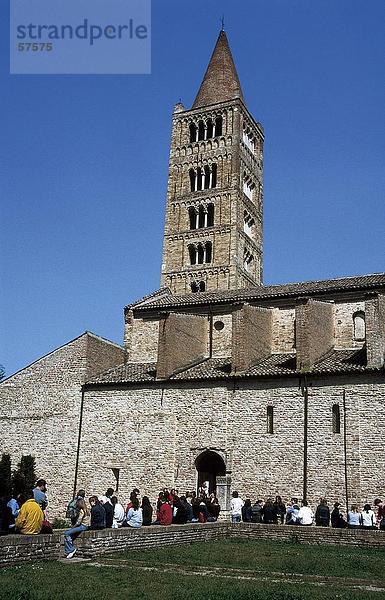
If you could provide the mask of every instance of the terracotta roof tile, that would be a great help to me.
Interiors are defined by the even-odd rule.
[[[298,376],[302,374],[296,368],[295,354],[285,354],[273,354],[267,358],[262,360],[245,372],[231,373],[231,358],[209,358],[202,361],[198,364],[176,373],[170,377],[170,381],[209,380],[227,379],[232,377],[247,378]],[[346,350],[333,350],[320,360],[312,369],[311,374],[324,374],[355,373],[376,370],[366,368],[366,351],[362,349],[348,349]],[[129,363],[111,369],[88,381],[87,384],[94,385],[136,383],[147,383],[156,381],[156,363]]]
[[[324,294],[358,290],[367,291],[385,288],[385,273],[374,274],[333,279],[274,285],[259,286],[235,290],[213,291],[182,295],[174,295],[168,292],[143,305],[139,302],[130,306],[136,310],[165,309],[176,307],[182,307],[224,303],[229,302],[237,302],[290,297],[310,296]]]

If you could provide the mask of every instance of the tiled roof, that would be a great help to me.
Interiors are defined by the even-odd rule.
[[[203,80],[192,108],[196,108],[239,98],[243,99],[243,95],[227,38],[226,33],[222,30],[219,35]]]
[[[229,302],[239,302],[263,299],[308,296],[351,291],[366,291],[385,288],[385,272],[367,275],[325,280],[251,287],[238,290],[227,290],[181,295],[173,295],[167,290],[161,295],[143,304],[140,301],[130,306],[136,310],[163,309],[182,306],[193,306],[209,304],[219,304]]]
[[[169,381],[177,381],[225,379],[232,377],[247,378],[297,376],[301,374],[296,368],[295,354],[274,354],[260,361],[246,372],[231,373],[231,358],[211,358],[205,359],[198,364],[172,375]],[[311,374],[319,374],[357,373],[374,370],[366,368],[366,353],[364,349],[350,349],[348,350],[333,350],[320,360],[314,367]],[[92,385],[156,382],[156,363],[131,363],[116,367],[88,381],[87,384]]]

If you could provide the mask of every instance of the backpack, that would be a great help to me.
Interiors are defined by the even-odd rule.
[[[329,523],[330,513],[329,508],[325,505],[320,505],[317,509],[317,513],[316,520],[322,523],[328,524]]]
[[[262,510],[262,506],[258,504],[256,504],[251,507],[251,522],[256,523],[260,523],[262,519],[261,518]]]
[[[74,497],[69,503],[67,507],[66,514],[66,518],[68,518],[72,521],[76,521],[78,517],[80,510],[78,506],[78,499]]]

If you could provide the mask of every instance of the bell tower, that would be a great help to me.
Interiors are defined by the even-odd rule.
[[[262,180],[264,135],[262,126],[254,120],[245,105],[239,80],[225,32],[221,30],[208,66],[192,108],[187,110],[180,102],[175,107],[173,116],[162,264],[161,285],[168,287],[176,294],[243,288],[262,284],[262,230],[263,196]]]

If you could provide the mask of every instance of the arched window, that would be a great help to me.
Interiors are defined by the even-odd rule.
[[[210,227],[214,226],[214,204],[211,203],[207,205],[207,226]]]
[[[217,166],[214,162],[211,166],[211,185],[208,187],[212,188],[215,188],[217,184]]]
[[[200,141],[204,140],[205,136],[205,125],[203,121],[201,119],[198,123],[198,141]]]
[[[201,228],[205,227],[205,209],[203,205],[200,205],[199,208],[199,216],[198,227]]]
[[[206,139],[211,139],[213,136],[214,125],[212,119],[209,119],[208,118],[206,128],[207,126],[207,132]]]
[[[196,189],[196,174],[193,168],[189,170],[190,185],[190,189],[191,191],[195,191]]]
[[[249,213],[245,210],[244,213],[244,233],[253,240],[253,228],[255,223],[254,220]]]
[[[243,131],[243,142],[245,145],[250,151],[250,152],[254,153],[255,147],[255,143],[254,138],[249,128],[244,126]]]
[[[249,251],[245,249],[244,251],[243,264],[244,268],[246,271],[250,271],[251,265],[253,261],[254,257],[253,256]]]
[[[221,136],[222,134],[222,127],[223,121],[221,116],[218,116],[215,120],[215,137],[217,136]]]
[[[189,127],[190,133],[190,142],[194,142],[197,141],[197,128],[195,124],[194,123],[190,123]]]
[[[197,263],[199,264],[203,264],[205,261],[205,249],[203,245],[199,243],[197,253],[198,258]]]
[[[332,407],[332,429],[333,433],[338,434],[339,434],[341,429],[340,408],[338,404],[334,404]]]
[[[206,242],[206,243],[205,262],[207,263],[211,263],[212,261],[212,243],[210,242]]]
[[[204,292],[206,288],[206,285],[204,281],[200,281],[199,284],[199,290],[202,292]]]
[[[197,264],[197,250],[195,246],[193,245],[189,245],[188,247],[190,260],[190,264],[193,265]]]
[[[366,333],[365,317],[365,313],[363,311],[359,311],[353,314],[354,332],[354,340],[357,341],[365,341]]]
[[[244,173],[243,182],[243,191],[246,196],[251,200],[253,199],[253,191],[255,186],[254,185],[249,177],[245,174]]]
[[[196,293],[199,292],[199,285],[196,281],[192,281],[190,286],[191,288],[192,293]]]
[[[274,428],[273,415],[274,411],[273,406],[268,406],[267,409],[267,433],[272,434],[274,433]]]
[[[196,211],[194,207],[189,207],[188,212],[189,210],[189,218],[190,226],[190,230],[193,230],[197,228],[197,215]]]
[[[210,185],[210,169],[208,165],[205,165],[204,170],[204,189],[209,189]]]
[[[202,171],[201,167],[198,167],[197,172],[197,181],[196,190],[201,190],[202,188]]]

